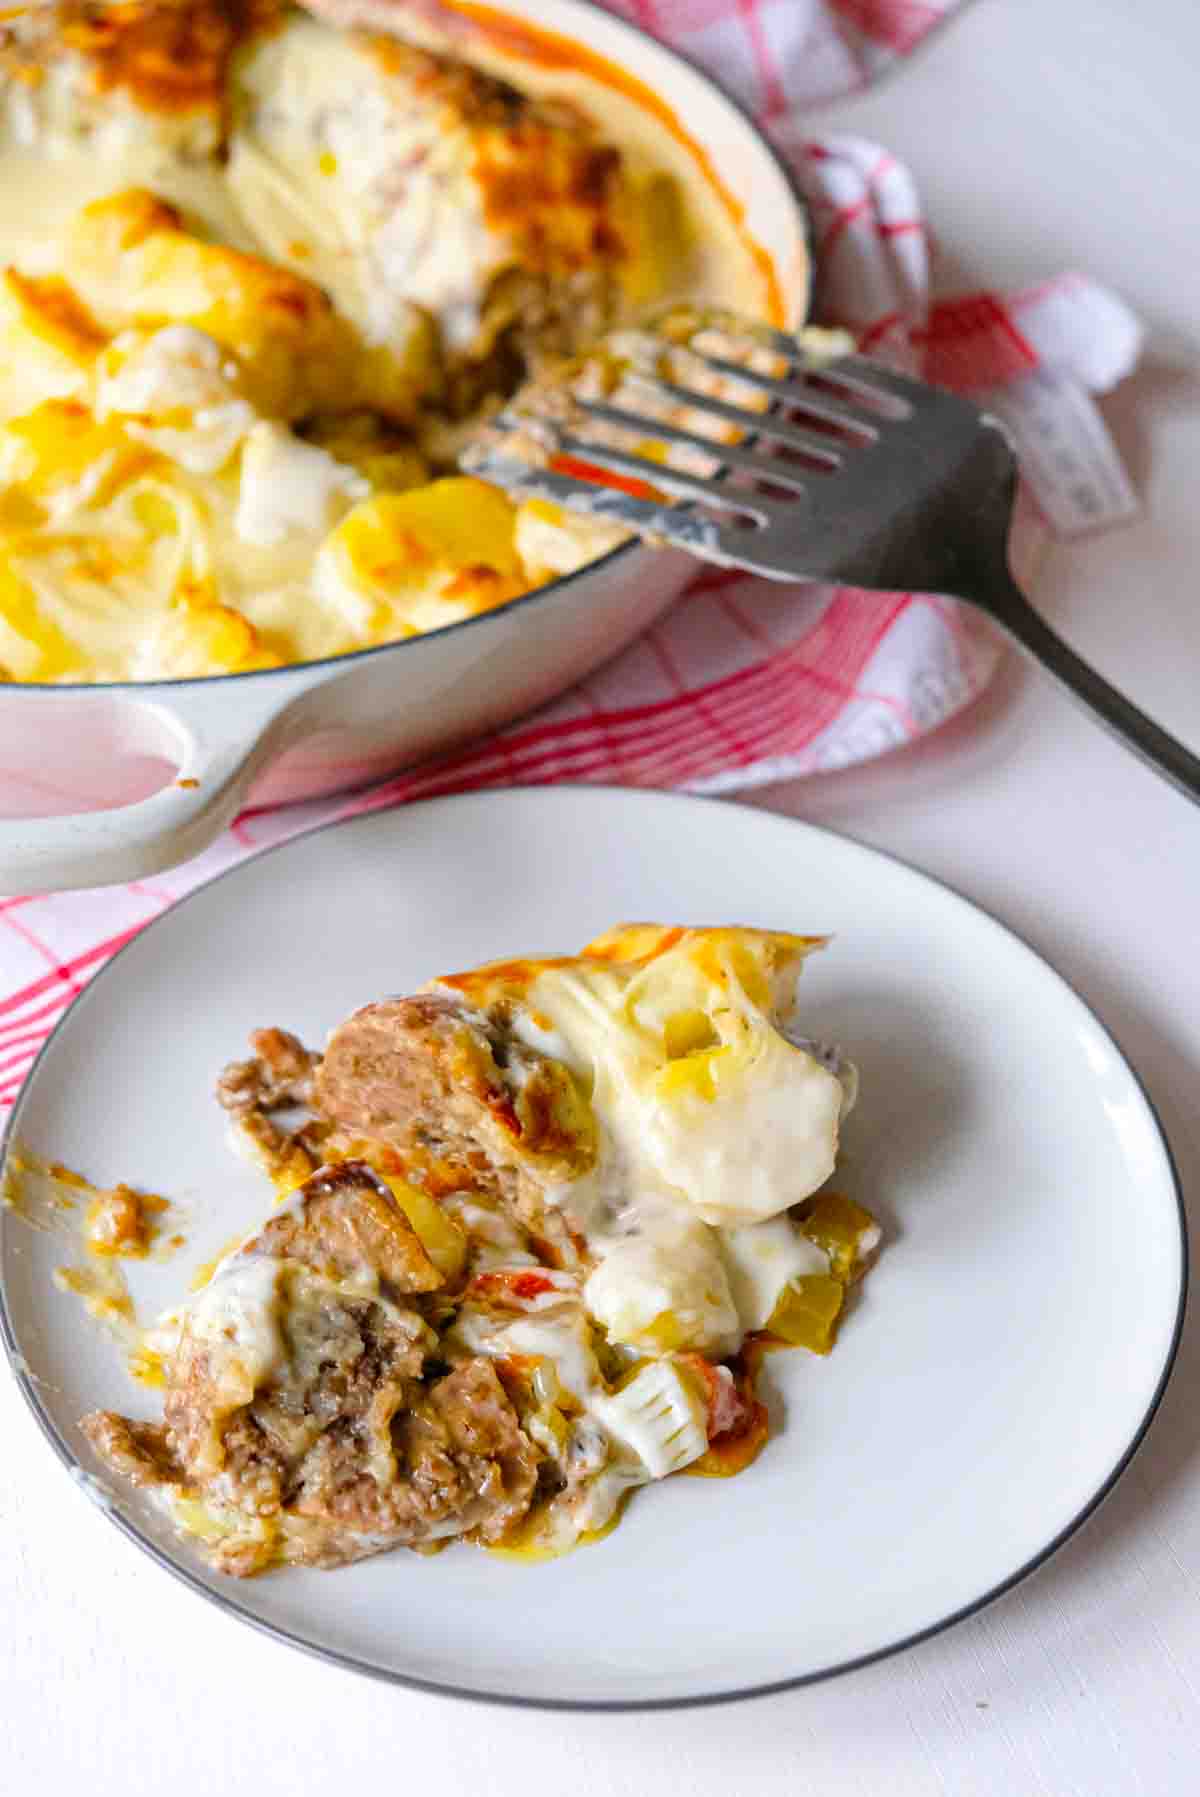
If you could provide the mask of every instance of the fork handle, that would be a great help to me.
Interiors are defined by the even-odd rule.
[[[1200,759],[1154,721],[1071,649],[1031,606],[1014,581],[1009,581],[1002,608],[987,607],[989,615],[1005,629],[1025,653],[1036,661],[1130,749],[1193,801],[1200,803]]]

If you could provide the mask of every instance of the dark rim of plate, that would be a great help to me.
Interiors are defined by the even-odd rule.
[[[1157,1384],[1127,1447],[1087,1503],[1042,1549],[993,1587],[936,1622],[867,1653],[805,1673],[755,1685],[687,1696],[643,1699],[583,1699],[524,1696],[457,1685],[388,1670],[335,1649],[318,1646],[285,1628],[255,1616],[208,1584],[145,1535],[136,1522],[107,1502],[102,1507],[115,1527],[172,1576],[224,1612],[264,1634],[316,1658],[385,1683],[441,1696],[520,1709],[586,1712],[626,1712],[683,1710],[771,1696],[846,1674],[899,1654],[974,1616],[1036,1571],[1091,1517],[1114,1488],[1141,1445],[1162,1400],[1175,1363],[1186,1311],[1189,1281],[1187,1217],[1177,1165],[1159,1114],[1140,1076],[1095,1011],[1057,970],[1015,930],[952,886],[915,867],[904,858],[803,820],[779,818],[778,823],[840,842],[890,863],[980,914],[1037,962],[1040,968],[1082,1008],[1131,1076],[1157,1133],[1176,1204],[1180,1251],[1180,1285],[1172,1334]],[[100,969],[59,1020],[32,1065],[0,1137],[1,1177],[23,1106],[44,1059],[78,1007],[146,933],[190,901],[243,870],[245,860],[202,883],[145,926]],[[86,1484],[91,1477],[44,1407],[15,1335],[3,1279],[0,1275],[0,1334],[12,1372],[40,1429],[69,1473]],[[664,792],[635,792],[621,786],[597,785],[585,789],[649,802],[689,806],[728,805],[720,798]],[[382,813],[318,824],[248,858],[256,862],[330,830],[369,827]],[[532,787],[507,787],[416,801],[423,808],[491,796],[532,792]]]

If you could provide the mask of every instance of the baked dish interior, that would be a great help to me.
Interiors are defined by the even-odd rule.
[[[0,676],[22,682],[144,681],[262,669],[352,652],[461,622],[575,570],[626,539],[614,524],[572,517],[540,501],[521,505],[457,469],[460,447],[511,393],[621,322],[674,299],[730,304],[757,318],[779,311],[769,272],[682,125],[619,72],[583,55],[577,67],[539,55],[536,32],[521,54],[501,52],[487,33],[439,35],[426,7],[317,0],[307,10],[263,0],[56,0],[6,9],[0,24]]]

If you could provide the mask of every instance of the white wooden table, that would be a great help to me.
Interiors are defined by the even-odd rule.
[[[1114,1496],[1051,1564],[985,1613],[916,1651],[824,1686],[716,1711],[640,1717],[569,1717],[481,1709],[377,1687],[272,1644],[197,1602],[114,1533],[61,1473],[7,1379],[0,1386],[0,1791],[18,1797],[80,1791],[96,1797],[378,1790],[505,1797],[562,1789],[577,1797],[713,1796],[862,1797],[1172,1797],[1200,1790],[1200,1320],[1186,1331],[1174,1381],[1148,1439]],[[1125,292],[1150,327],[1144,369],[1104,407],[1145,499],[1145,516],[1123,532],[1053,550],[1038,596],[1054,623],[1148,708],[1200,750],[1200,261],[1195,242],[1200,169],[1200,12],[1187,0],[977,0],[881,88],[824,112],[822,121],[879,136],[913,164],[939,235],[946,285],[1027,282],[1075,264]],[[979,708],[924,746],[863,770],[771,791],[757,802],[843,830],[915,861],[989,907],[1049,956],[1099,1010],[1145,1078],[1172,1140],[1187,1191],[1200,1187],[1200,815],[1128,759],[1038,678],[1009,666]]]

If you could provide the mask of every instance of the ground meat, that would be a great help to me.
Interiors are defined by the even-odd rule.
[[[516,1206],[523,1222],[537,1230],[542,1218],[543,1186],[579,1176],[595,1162],[596,1128],[592,1111],[564,1065],[524,1045],[498,1016],[480,1013],[456,997],[430,992],[365,1006],[334,1032],[314,1082],[313,1103],[318,1112],[345,1133],[383,1143],[417,1161],[430,1154],[461,1174],[463,1186],[490,1190]]]
[[[192,1326],[186,1317],[166,1366],[165,1428],[145,1438],[120,1418],[97,1418],[89,1433],[98,1452],[143,1484],[184,1484],[226,1531],[210,1552],[215,1565],[239,1577],[284,1562],[336,1566],[400,1545],[428,1550],[456,1536],[495,1541],[529,1510],[542,1461],[488,1359],[471,1358],[447,1371],[432,1327],[448,1317],[445,1283],[378,1167],[422,1184],[431,1197],[467,1190],[502,1208],[550,1264],[575,1266],[580,1253],[560,1214],[543,1202],[546,1184],[577,1176],[594,1163],[597,1127],[567,1067],[521,1043],[500,1011],[482,1012],[452,993],[430,992],[365,1007],[336,1032],[322,1061],[282,1030],[255,1032],[252,1058],[224,1070],[217,1095],[256,1157],[274,1172],[308,1176],[228,1266],[278,1264],[279,1276],[253,1280],[251,1298],[233,1280],[228,1302],[261,1307],[245,1348],[237,1309],[224,1327],[219,1294]],[[270,1113],[293,1104],[310,1104],[317,1115],[301,1132],[285,1134]],[[307,1164],[320,1149],[338,1158],[312,1172]]]
[[[311,1098],[313,1073],[320,1063],[320,1057],[289,1032],[273,1027],[254,1031],[250,1037],[251,1057],[245,1061],[229,1063],[217,1079],[217,1097],[223,1108],[236,1114],[252,1110],[268,1111],[294,1105],[307,1105]]]
[[[489,1361],[480,1358],[468,1362],[437,1382],[397,1418],[392,1431],[397,1465],[394,1483],[383,1484],[366,1470],[351,1433],[330,1429],[306,1459],[295,1511],[302,1516],[321,1519],[377,1537],[383,1534],[407,1545],[472,1531],[482,1540],[495,1540],[526,1512],[536,1484],[538,1453],[524,1433]]]
[[[465,1007],[447,998],[420,996],[379,1002],[362,1008],[333,1033],[313,1088],[317,1110],[339,1126],[404,1149],[411,1145],[465,1153],[477,1145],[477,1136],[491,1137],[489,1121],[494,1111],[508,1102],[507,1091],[486,1036],[469,1022]]]
[[[139,1488],[178,1483],[185,1477],[184,1469],[172,1451],[166,1425],[133,1421],[113,1412],[99,1411],[84,1416],[80,1426],[95,1452],[117,1473]]]
[[[215,1566],[246,1577],[280,1560],[316,1566],[337,1566],[396,1546],[422,1547],[470,1532],[487,1541],[502,1533],[529,1508],[540,1459],[487,1360],[470,1360],[450,1373],[436,1357],[437,1338],[416,1307],[441,1281],[388,1188],[366,1167],[350,1163],[323,1169],[214,1278],[215,1315],[230,1323],[212,1328],[214,1307],[185,1314],[176,1346],[166,1359],[165,1424],[140,1424],[105,1412],[86,1418],[83,1429],[99,1455],[137,1486],[178,1486],[208,1507],[226,1533],[210,1550]],[[252,1375],[236,1313],[220,1308],[239,1302],[238,1268],[278,1266],[264,1288],[279,1339]],[[227,1298],[217,1291],[222,1277],[230,1279]]]
[[[301,1460],[324,1428],[339,1422],[365,1428],[373,1404],[383,1404],[383,1430],[422,1371],[424,1353],[434,1340],[420,1315],[394,1301],[433,1291],[443,1282],[390,1191],[367,1167],[350,1163],[322,1170],[295,1193],[228,1265],[229,1277],[249,1263],[280,1262],[288,1276],[275,1284],[274,1316],[281,1338],[281,1360],[256,1390],[249,1390],[236,1332],[214,1339],[209,1329],[198,1333],[186,1319],[167,1370],[165,1413],[176,1453],[197,1483],[220,1474],[237,1503],[260,1515],[277,1510]]]
[[[270,1219],[252,1244],[254,1251],[279,1259],[289,1259],[336,1278],[353,1277],[369,1269],[394,1296],[430,1292],[442,1285],[442,1277],[427,1256],[417,1236],[386,1184],[361,1162],[348,1162],[321,1169],[294,1195],[287,1208]]]
[[[202,1491],[207,1487],[222,1501],[250,1517],[270,1517],[280,1511],[288,1462],[251,1409],[212,1417],[195,1395],[204,1389],[200,1379],[168,1395],[165,1412],[170,1429],[170,1437],[194,1474],[191,1482]],[[201,1465],[201,1442],[206,1442],[215,1419],[221,1464],[216,1474],[206,1465]]]
[[[272,1116],[275,1111],[310,1104],[314,1074],[321,1057],[306,1048],[297,1036],[276,1027],[253,1031],[250,1038],[251,1058],[229,1063],[217,1078],[216,1097],[229,1116],[243,1152],[281,1186],[297,1185],[321,1164],[320,1146],[329,1128],[318,1119],[307,1120],[298,1130],[285,1129]]]

